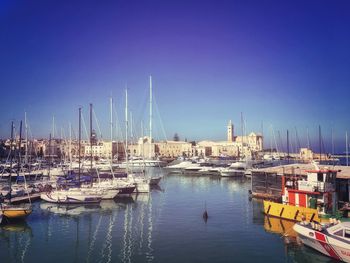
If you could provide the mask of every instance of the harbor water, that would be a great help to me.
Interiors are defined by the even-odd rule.
[[[98,206],[67,206],[50,204],[43,202],[34,202],[34,212],[23,222],[0,225],[0,262],[168,262],[333,262],[332,260],[298,243],[291,228],[293,223],[274,218],[266,218],[262,213],[262,202],[249,199],[250,179],[235,179],[204,176],[190,176],[167,174],[162,180],[159,188],[153,189],[151,193],[109,201],[104,201]],[[209,217],[206,222],[202,216],[206,207]]]

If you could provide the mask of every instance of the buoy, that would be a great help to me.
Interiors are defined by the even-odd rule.
[[[208,216],[208,214],[206,206],[206,201],[205,203],[205,210],[203,214],[203,218],[205,222],[207,222]]]
[[[208,218],[208,214],[206,210],[205,210],[203,214],[203,219],[207,220]]]

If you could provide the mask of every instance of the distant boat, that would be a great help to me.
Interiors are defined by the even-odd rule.
[[[166,162],[158,160],[149,159],[145,159],[135,157],[127,161],[123,162],[118,166],[121,168],[126,168],[128,167],[133,168],[137,168],[154,167],[164,167],[166,164]]]
[[[228,167],[226,168],[222,168],[220,171],[220,175],[223,177],[241,177],[245,175],[245,170],[243,169],[237,169],[233,167]]]
[[[165,169],[169,171],[169,172],[176,173],[182,173],[182,170],[192,165],[193,162],[191,161],[185,161],[187,160],[183,161],[179,163],[173,164],[165,167]]]

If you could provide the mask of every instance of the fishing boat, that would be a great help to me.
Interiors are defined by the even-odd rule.
[[[302,216],[310,217],[310,221],[312,221],[319,217],[318,222],[322,218],[328,218],[332,215],[336,214],[336,207],[337,209],[336,198],[335,183],[337,171],[326,168],[328,167],[320,168],[318,167],[317,163],[313,163],[314,169],[306,171],[306,177],[290,176],[282,175],[281,180],[282,181],[281,202],[273,202],[264,200],[264,210],[265,214],[292,220],[301,221]]]
[[[350,262],[350,222],[341,222],[337,220],[333,219],[329,224],[325,225],[318,224],[313,222],[309,222],[303,221],[295,224],[293,228],[298,235],[303,244],[312,248],[332,258],[346,262]]]

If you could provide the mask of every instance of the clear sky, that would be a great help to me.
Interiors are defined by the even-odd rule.
[[[135,133],[140,134],[140,121],[147,123],[148,76],[152,73],[155,98],[167,137],[171,139],[176,131],[181,139],[198,140],[205,139],[222,140],[226,139],[226,126],[229,119],[234,122],[236,134],[240,134],[240,113],[243,112],[247,131],[261,131],[262,121],[268,147],[272,128],[276,138],[279,130],[284,142],[287,128],[295,138],[295,126],[298,131],[300,142],[305,144],[307,127],[314,147],[318,145],[318,125],[322,125],[322,134],[327,148],[330,144],[331,128],[339,151],[343,151],[345,140],[345,131],[350,129],[350,116],[348,112],[350,93],[350,2],[346,0],[332,1],[260,1],[224,1],[186,0],[166,1],[162,0],[132,1],[90,1],[50,0],[34,1],[0,0],[0,82],[1,88],[0,137],[9,136],[10,120],[20,121],[26,110],[32,133],[34,137],[48,136],[52,125],[52,116],[55,116],[57,130],[64,128],[66,136],[69,121],[76,127],[78,118],[78,107],[82,106],[87,120],[88,103],[93,103],[104,137],[109,137],[108,126],[109,111],[108,98],[112,93],[120,119],[123,119],[124,91],[126,82],[129,90],[130,108],[134,113]],[[160,125],[155,122],[155,135]],[[155,120],[160,117],[155,112]]]

